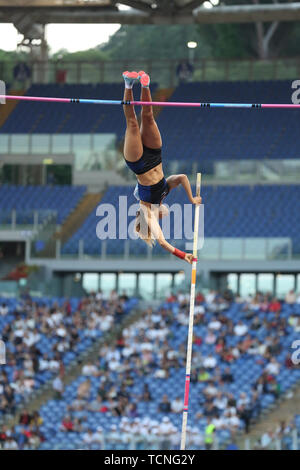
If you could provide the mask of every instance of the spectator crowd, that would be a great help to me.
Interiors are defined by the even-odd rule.
[[[101,291],[85,298],[77,299],[54,301],[47,299],[33,299],[27,294],[23,295],[10,309],[5,301],[0,302],[0,339],[5,343],[6,349],[5,365],[0,367],[0,416],[6,414],[14,415],[18,403],[26,402],[37,388],[54,375],[59,383],[64,375],[65,367],[81,353],[91,342],[105,333],[121,320],[124,315],[124,308],[127,298],[118,296],[114,290],[108,298],[104,298]]]
[[[145,448],[179,448],[183,389],[177,379],[185,368],[186,342],[189,305],[189,295],[182,292],[170,295],[159,309],[147,308],[136,322],[126,327],[113,343],[103,340],[97,358],[83,364],[80,376],[65,390],[63,382],[64,352],[74,348],[80,340],[80,331],[87,337],[97,338],[97,331],[107,332],[123,315],[122,301],[114,294],[106,301],[100,292],[81,300],[73,312],[68,301],[61,305],[41,306],[30,300],[24,301],[15,313],[15,320],[4,328],[6,341],[14,346],[14,353],[8,356],[8,363],[14,373],[12,383],[2,371],[0,394],[3,410],[14,412],[14,395],[24,386],[23,396],[29,395],[27,381],[34,380],[35,373],[45,370],[54,372],[53,387],[55,401],[59,406],[55,415],[46,405],[40,411],[41,422],[38,429],[32,422],[27,423],[27,430],[32,428],[34,443],[40,442],[41,449],[73,442],[74,448]],[[284,347],[284,341],[300,331],[299,298],[292,291],[287,294],[285,301],[280,301],[268,294],[258,293],[243,299],[227,290],[223,295],[215,291],[196,295],[191,379],[192,401],[187,433],[188,445],[192,448],[212,448],[234,438],[240,430],[248,433],[261,411],[266,396],[276,400],[282,392],[281,372],[295,370],[290,351]],[[234,388],[237,378],[237,368],[244,361],[257,371],[245,389]],[[50,355],[41,353],[37,348],[41,334],[54,339]],[[34,445],[30,439],[25,442],[19,435],[12,439],[19,445]]]

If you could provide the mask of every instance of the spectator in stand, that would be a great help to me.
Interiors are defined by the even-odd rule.
[[[280,354],[282,350],[282,348],[279,337],[276,337],[272,340],[271,345],[270,343],[267,347],[266,353],[267,351],[268,357],[270,357],[271,358]]]
[[[27,409],[24,409],[20,415],[19,420],[19,424],[24,425],[29,425],[33,417],[29,412]]]
[[[277,361],[275,357],[273,358],[271,358],[270,363],[265,367],[265,371],[274,376],[278,375],[280,370],[280,365],[278,361]]]
[[[215,350],[216,353],[218,354],[222,354],[225,349],[226,345],[226,343],[225,338],[219,338],[216,343]]]
[[[169,450],[171,446],[171,438],[175,431],[176,433],[176,429],[173,425],[168,417],[164,417],[161,424],[158,427],[158,435],[162,437],[163,439],[162,444],[162,448],[165,450]]]
[[[100,373],[98,369],[98,368],[97,364],[93,364],[92,362],[89,362],[83,366],[82,371],[82,375],[87,376],[92,376],[97,377]]]
[[[216,291],[212,290],[210,290],[208,294],[206,294],[205,298],[205,302],[209,310],[213,310],[215,305],[215,300],[217,295]]]
[[[231,287],[227,286],[223,294],[223,296],[226,301],[231,302],[234,300],[234,296],[233,291],[229,288]]]
[[[237,401],[237,408],[239,408],[243,406],[249,406],[250,402],[250,400],[246,393],[245,392],[241,392],[238,400]]]
[[[226,408],[228,404],[228,397],[220,391],[218,391],[213,401],[213,405],[217,408],[218,412],[223,412]]]
[[[233,433],[237,432],[241,424],[241,422],[236,409],[232,410],[228,410],[227,413],[225,410],[225,415],[227,419],[228,427]],[[228,412],[228,416],[227,414]]]
[[[240,320],[234,328],[234,334],[237,336],[243,336],[247,334],[248,330],[248,328],[246,324],[242,324],[244,323]]]
[[[208,418],[208,421],[205,430],[205,446],[206,450],[211,450],[213,446],[214,442],[214,437],[216,429],[214,424],[212,422],[212,418]]]
[[[203,367],[206,369],[212,369],[216,367],[217,363],[217,361],[215,357],[211,354],[208,355],[208,356],[204,358],[203,363]]]
[[[205,300],[205,299],[204,295],[200,292],[199,291],[196,295],[195,299],[195,303],[198,305],[203,303]],[[189,297],[187,299],[189,302]]]
[[[149,385],[148,384],[144,384],[143,391],[143,393],[141,397],[141,401],[148,402],[152,401],[152,397],[149,389]]]
[[[213,418],[217,416],[218,416],[218,408],[214,405],[213,401],[205,401],[203,407],[203,412],[201,412],[197,413],[196,417],[198,418],[202,418],[204,416],[208,418]]]
[[[208,323],[208,328],[211,330],[220,330],[222,325],[220,321],[221,320],[219,320],[215,317],[211,320],[212,321]]]
[[[217,336],[214,334],[213,330],[208,330],[207,334],[204,340],[205,343],[208,344],[215,344],[216,340],[217,340]]]
[[[59,375],[53,380],[52,385],[52,387],[55,393],[54,397],[56,398],[54,399],[61,399],[63,395],[64,391],[64,385],[62,380],[60,376]]]
[[[61,424],[60,430],[64,432],[73,432],[74,430],[74,426],[73,422],[71,418],[72,417],[68,415],[66,416],[65,416]]]
[[[285,302],[288,304],[295,304],[296,302],[296,295],[294,291],[295,290],[291,290],[286,294],[285,298]]]
[[[205,382],[209,380],[211,376],[209,372],[203,367],[201,369],[200,367],[199,373],[197,379],[200,382]]]
[[[14,438],[11,436],[7,436],[6,440],[4,442],[3,446],[3,450],[16,450],[18,449],[18,445]]]
[[[176,397],[171,403],[171,411],[174,413],[181,413],[183,410],[183,403],[181,397]]]
[[[298,333],[300,332],[300,318],[296,315],[291,315],[288,320],[288,324],[292,327],[295,332]]]
[[[167,296],[166,302],[168,303],[172,303],[177,302],[177,297],[174,293],[170,293],[172,294],[168,297]]]
[[[203,389],[203,393],[205,397],[208,401],[212,399],[217,396],[218,390],[215,385],[213,380],[209,380],[206,387]]]
[[[171,407],[170,403],[166,394],[164,394],[158,408],[158,412],[163,413],[167,413],[171,412]]]
[[[0,314],[1,316],[5,316],[7,315],[9,310],[8,309],[7,305],[5,303],[2,303],[1,307],[0,305]]]
[[[20,61],[14,66],[13,71],[14,80],[17,82],[17,86],[25,89],[28,88],[28,82],[31,77],[32,72],[30,66],[25,62]]]
[[[233,383],[234,379],[232,374],[231,371],[230,367],[226,367],[223,374],[222,375],[222,381],[226,383]]]
[[[130,418],[136,418],[138,416],[137,405],[136,403],[128,403],[129,400],[127,400],[126,413]]]
[[[259,443],[259,444],[263,450],[269,449],[268,448],[272,442],[273,438],[274,440],[274,435],[271,429],[270,431],[266,432],[263,434]]]
[[[269,305],[268,310],[273,313],[280,312],[281,310],[281,303],[275,298],[273,298]]]
[[[82,439],[83,439],[84,444],[87,444],[85,445],[90,446],[94,441],[93,433],[92,429],[88,429],[88,431],[84,434]]]
[[[280,384],[279,384],[274,376],[269,376],[268,379],[267,389],[269,394],[270,393],[273,394],[274,398],[276,399],[279,397],[280,393]]]
[[[89,403],[87,409],[90,411],[100,412],[104,413],[108,411],[108,407],[104,404],[104,402],[99,394],[98,396],[97,394],[97,398]],[[84,401],[83,403],[83,408],[84,406]]]
[[[92,442],[98,444],[103,448],[104,448],[104,439],[103,428],[100,426],[98,426],[96,430],[93,434],[92,438]]]
[[[79,399],[87,400],[88,399],[90,395],[91,382],[89,379],[82,382],[78,385],[77,396]]]
[[[191,78],[193,74],[194,70],[193,65],[188,61],[186,60],[182,60],[178,65],[176,69],[176,73],[179,81],[179,83],[183,83],[189,81]]]
[[[254,341],[251,336],[252,335],[247,334],[245,338],[241,341],[239,348],[241,353],[249,353],[249,349],[250,349]]]
[[[284,364],[286,368],[291,369],[294,367],[294,364],[291,358],[291,354],[289,352],[286,356]]]
[[[39,412],[35,410],[32,415],[30,423],[38,429],[43,423],[43,419],[40,415]]]

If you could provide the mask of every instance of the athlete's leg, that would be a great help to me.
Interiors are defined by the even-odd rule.
[[[123,108],[127,126],[125,135],[124,146],[124,156],[126,160],[133,162],[138,160],[142,156],[143,152],[143,147],[141,135],[140,131],[139,126],[133,105],[124,105]],[[133,101],[133,95],[132,88],[125,87],[124,96],[124,101]]]
[[[162,142],[161,135],[156,122],[154,118],[152,106],[147,105],[142,107],[141,118],[141,131],[142,141],[145,146],[151,148],[156,149],[162,147]],[[152,101],[151,93],[149,88],[150,78],[148,81],[146,76],[140,79],[142,87],[141,88],[141,101]],[[144,82],[143,78],[145,78]]]

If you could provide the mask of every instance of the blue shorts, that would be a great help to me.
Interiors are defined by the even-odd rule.
[[[138,201],[139,200],[153,204],[160,204],[169,192],[169,188],[167,182],[165,178],[154,185],[146,186],[142,185],[139,183],[135,186],[134,195]]]

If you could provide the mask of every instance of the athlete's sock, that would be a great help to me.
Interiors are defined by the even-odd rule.
[[[150,76],[143,71],[140,71],[138,74],[141,85],[144,88],[149,88],[150,84]]]
[[[139,76],[138,76],[137,72],[131,72],[125,71],[123,74],[123,76],[125,84],[125,88],[130,89],[132,89],[135,82],[139,80]]]

